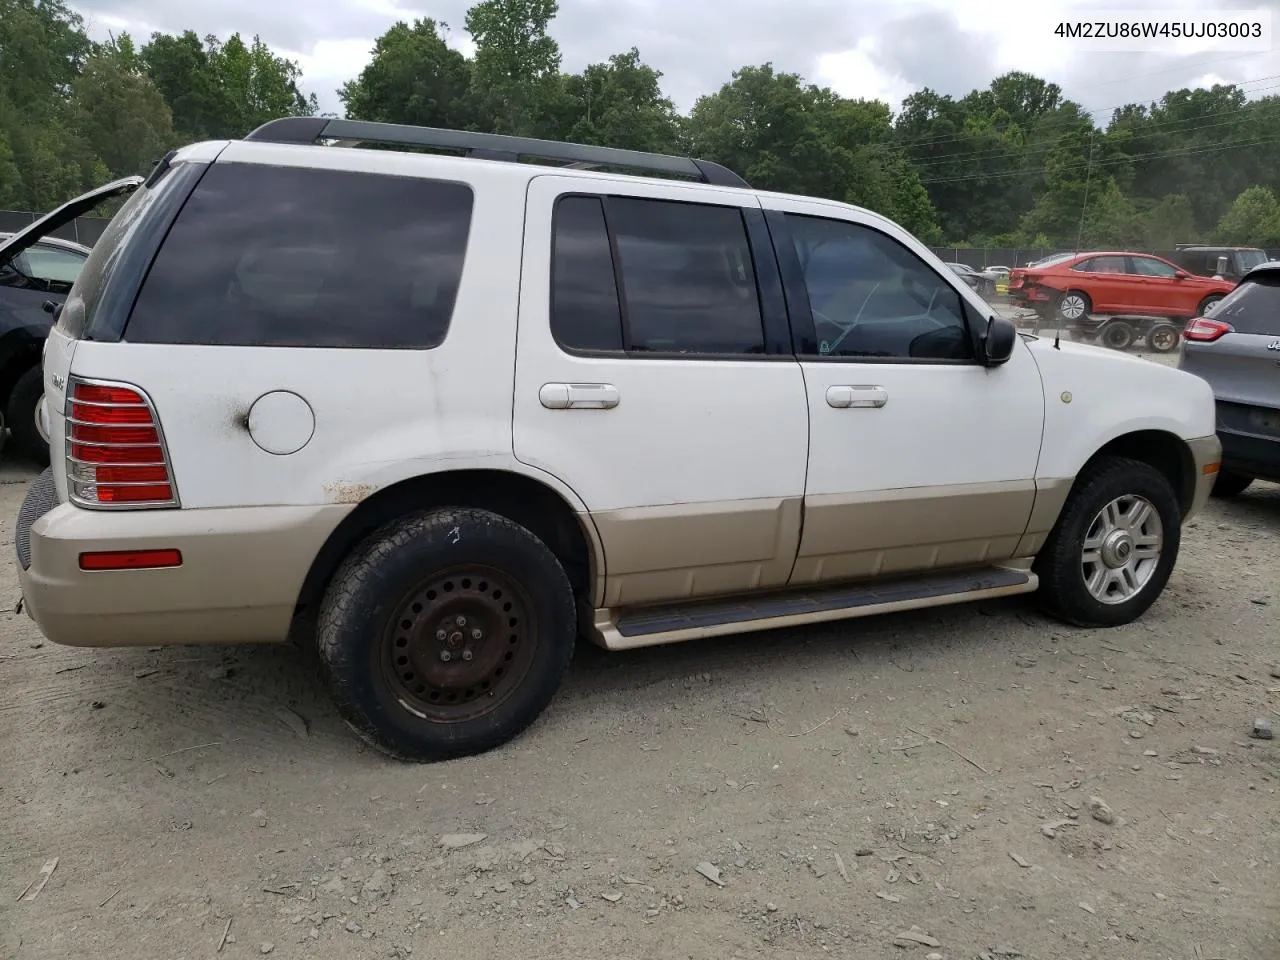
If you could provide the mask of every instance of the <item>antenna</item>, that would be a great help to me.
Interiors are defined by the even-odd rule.
[[[1089,149],[1086,170],[1086,176],[1081,213],[1078,228],[1074,251],[1075,255],[1080,252],[1080,248],[1087,209],[1087,205],[1091,180],[1091,175],[1095,141],[1095,131],[1091,128],[1089,140]],[[1053,348],[1060,350],[1060,344],[1062,321],[1061,311],[1059,308]]]

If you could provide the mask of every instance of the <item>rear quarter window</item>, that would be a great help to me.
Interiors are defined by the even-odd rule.
[[[444,342],[462,274],[474,198],[468,185],[426,179],[238,163],[218,163],[209,170],[187,202],[159,252],[144,283],[124,335],[127,341],[215,345],[266,345],[365,348],[433,348]]]
[[[1280,336],[1280,276],[1270,275],[1244,281],[1206,314],[1212,319],[1230,324],[1236,333],[1252,335]]]

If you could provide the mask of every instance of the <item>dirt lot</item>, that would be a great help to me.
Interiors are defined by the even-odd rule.
[[[822,957],[1257,960],[1280,958],[1280,746],[1247,737],[1255,716],[1280,722],[1280,487],[1260,484],[1234,504],[1213,503],[1185,534],[1182,558],[1165,595],[1139,624],[1105,632],[1064,628],[1020,602],[986,604],[616,655],[581,648],[568,684],[544,719],[512,745],[480,758],[429,767],[396,764],[362,747],[342,726],[320,690],[312,657],[290,648],[77,650],[46,644],[26,615],[0,614],[0,958],[375,958],[395,957],[650,958]],[[0,538],[8,544],[28,473],[0,476]],[[0,550],[0,610],[18,599],[12,548]],[[37,896],[18,899],[54,857],[58,864]],[[717,868],[720,886],[697,872],[704,861]]]

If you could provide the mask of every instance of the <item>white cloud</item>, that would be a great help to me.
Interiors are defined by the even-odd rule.
[[[896,109],[905,95],[924,86],[959,97],[1010,69],[1024,70],[1058,83],[1069,97],[1085,104],[1104,123],[1111,106],[1156,99],[1169,89],[1209,82],[1245,82],[1247,90],[1270,93],[1280,90],[1280,50],[1252,53],[1083,53],[1077,44],[1051,36],[1058,19],[1099,17],[1116,8],[1160,12],[1168,0],[1073,3],[1044,0],[1034,5],[1006,0],[798,0],[701,0],[564,0],[551,31],[562,47],[565,69],[576,70],[636,44],[647,62],[664,72],[664,87],[681,109],[688,110],[699,95],[717,90],[739,66],[768,62],[851,97],[881,98]],[[375,39],[396,20],[430,16],[452,26],[451,45],[470,53],[471,43],[462,28],[469,0],[399,0],[208,0],[200,5],[161,0],[72,0],[98,38],[127,29],[142,41],[153,31],[261,35],[268,44],[302,63],[307,91],[316,93],[324,110],[340,111],[335,90],[367,64]],[[1217,0],[1213,9],[1252,9],[1257,3]]]

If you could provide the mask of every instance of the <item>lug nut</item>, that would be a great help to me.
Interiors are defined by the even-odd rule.
[[[446,640],[447,636],[447,632],[442,628],[436,631],[436,639],[442,642]]]
[[[469,662],[473,659],[473,654],[471,650],[467,649],[462,652],[462,660]]]
[[[471,638],[476,641],[482,640],[483,635],[482,631],[478,628],[473,628],[471,631]]]
[[[440,660],[443,662],[448,662],[453,658],[450,652],[446,650],[440,651]]]
[[[458,615],[455,620],[456,625],[462,627],[466,626],[467,621],[466,617],[462,615]]]

